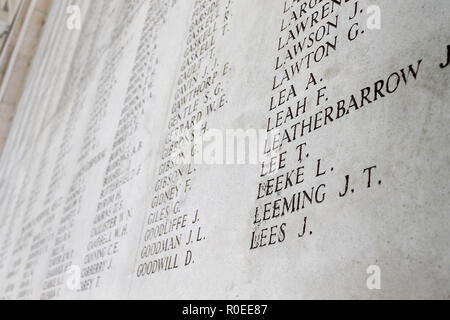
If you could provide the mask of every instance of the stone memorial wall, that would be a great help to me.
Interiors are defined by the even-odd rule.
[[[450,2],[446,0],[278,0],[62,0],[53,2],[0,163],[0,297],[4,299],[279,299],[343,298],[376,299],[407,298],[450,298],[449,212]]]

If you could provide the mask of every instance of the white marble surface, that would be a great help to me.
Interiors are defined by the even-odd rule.
[[[449,68],[439,67],[446,62],[449,39],[448,0],[352,1],[323,10],[324,1],[300,14],[303,0],[284,13],[284,1],[235,0],[171,1],[80,1],[82,30],[67,29],[67,7],[74,4],[65,0],[53,4],[0,164],[0,296],[6,299],[164,299],[231,298],[262,299],[361,298],[376,299],[407,298],[449,298],[449,154],[448,150]],[[273,153],[286,159],[273,175],[261,177],[261,164],[175,164],[166,172],[170,139],[181,125],[188,125],[187,136],[242,129],[253,133],[275,123],[279,112],[282,134],[286,129],[291,139]],[[262,218],[264,207],[271,208],[298,193],[302,197],[314,187],[316,198],[303,209],[254,224],[256,207]],[[329,50],[327,57],[281,82],[284,70],[310,52],[320,52],[320,45]],[[284,62],[287,50],[313,32],[320,37],[320,29],[328,34],[275,71],[278,56]],[[372,291],[367,286],[367,267],[376,265],[381,272],[381,287]],[[293,138],[292,126],[312,117],[317,129]],[[366,22],[374,17],[365,11],[370,4],[380,9],[381,29],[367,29]],[[282,188],[258,199],[259,184],[272,180],[274,190],[277,176]],[[335,117],[341,99],[348,107],[353,94],[359,106],[340,118]],[[297,96],[270,111],[271,101],[288,92],[293,85]],[[286,173],[305,171],[295,186],[286,185]],[[295,117],[286,115],[306,97],[306,112]],[[261,244],[275,243],[253,249],[252,233],[268,235]],[[295,25],[316,17],[318,21],[297,35]],[[305,142],[308,157],[299,162],[297,147]],[[171,230],[152,238],[152,228],[163,225]],[[361,89],[371,87],[367,102],[361,107]],[[347,37],[355,22],[360,33],[352,42]],[[375,83],[384,80],[382,92],[374,102]],[[191,119],[199,120],[206,131],[191,129]],[[327,107],[333,107],[332,119],[324,123]],[[343,196],[345,176],[350,175],[348,192]],[[284,48],[278,49],[288,39],[290,27],[295,35]],[[163,176],[171,178],[167,187],[160,189]],[[165,251],[154,254],[153,246],[167,246]],[[317,160],[326,174],[317,177]],[[284,31],[295,11],[298,18]],[[417,73],[415,78],[407,71],[410,64]],[[367,169],[373,166],[369,189]],[[168,269],[156,272],[159,261]],[[352,20],[356,1],[360,10]],[[336,35],[336,51],[325,42],[333,43]],[[306,218],[305,236],[299,236]],[[312,72],[316,81],[307,87]],[[204,156],[212,149],[205,145]]]

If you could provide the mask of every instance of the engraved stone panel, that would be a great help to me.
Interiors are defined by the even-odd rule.
[[[441,298],[449,298],[449,127],[450,2],[443,0],[351,0],[271,1],[249,0],[62,0],[53,2],[0,163],[0,296],[4,299],[179,299]]]

